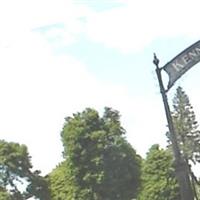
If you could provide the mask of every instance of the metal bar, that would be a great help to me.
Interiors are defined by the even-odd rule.
[[[177,141],[177,137],[176,136],[172,118],[170,110],[166,93],[163,83],[161,73],[161,68],[159,68],[159,61],[154,53],[154,60],[153,62],[156,66],[156,72],[159,84],[160,89],[160,93],[161,93],[164,106],[165,110],[166,118],[168,123],[168,127],[169,129],[171,142],[175,160],[175,172],[177,180],[179,184],[180,190],[181,200],[194,200],[194,198],[192,190],[189,176],[189,172],[188,167],[185,161],[182,157],[180,151]]]

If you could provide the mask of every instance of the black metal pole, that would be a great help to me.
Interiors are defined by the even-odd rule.
[[[182,157],[180,151],[177,141],[177,140],[174,127],[172,118],[169,106],[165,89],[163,83],[161,73],[161,68],[159,68],[159,61],[154,53],[154,58],[153,62],[156,66],[156,72],[160,88],[160,93],[161,93],[164,106],[170,134],[170,137],[172,145],[175,161],[175,171],[177,180],[179,184],[180,190],[181,200],[194,200],[194,198],[191,186],[189,175],[189,170],[187,165],[185,161]]]

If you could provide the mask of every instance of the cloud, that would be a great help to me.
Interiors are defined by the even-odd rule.
[[[23,0],[15,1],[9,0],[7,1],[1,1],[0,4],[0,46],[8,46],[19,40],[23,40],[23,37],[26,35],[27,31],[33,30],[40,27],[44,27],[53,25],[58,24],[64,24],[64,28],[62,31],[58,28],[57,32],[61,31],[60,32],[65,42],[69,43],[69,37],[73,41],[75,41],[76,34],[80,33],[83,30],[82,23],[79,18],[87,16],[92,12],[87,6],[81,5],[75,5],[72,0],[56,0],[49,1],[45,0],[41,1],[37,0],[28,0],[30,1]],[[54,29],[55,32],[55,26]],[[50,31],[53,32],[53,30]]]
[[[154,40],[158,38],[164,38],[180,36],[194,37],[198,37],[200,30],[197,26],[198,22],[198,12],[199,2],[195,0],[191,0],[189,4],[188,1],[165,1],[165,2],[156,0],[152,1],[140,0],[142,1],[127,1],[127,6],[120,7],[99,13],[97,13],[87,20],[88,22],[86,31],[90,39],[94,41],[99,42],[110,48],[116,48],[125,53],[134,51],[138,51],[144,48]]]
[[[0,45],[5,46],[9,45],[15,41],[23,38],[27,31],[40,27],[58,24],[62,24],[64,25],[63,29],[55,28],[49,31],[49,34],[53,35],[53,32],[57,32],[53,38],[62,38],[67,45],[77,41],[79,34],[85,33],[90,40],[101,43],[110,48],[116,48],[125,53],[139,51],[146,47],[154,40],[158,38],[161,38],[181,36],[193,37],[197,38],[200,34],[200,30],[197,26],[198,22],[198,12],[199,2],[196,0],[191,0],[190,2],[177,0],[175,2],[171,0],[164,2],[158,0],[150,1],[143,0],[139,1],[132,1],[128,0],[124,1],[112,1],[110,2],[122,3],[122,6],[99,12],[94,11],[88,2],[78,4],[78,1],[68,0],[56,0],[49,1],[45,0],[41,1],[38,0],[32,1],[21,0],[17,1],[8,0],[0,2]]]

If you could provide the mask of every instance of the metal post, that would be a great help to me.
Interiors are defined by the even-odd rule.
[[[177,180],[179,184],[180,190],[181,200],[194,200],[194,198],[192,190],[189,176],[189,172],[188,167],[185,161],[182,157],[180,151],[177,141],[177,140],[174,127],[172,118],[169,106],[165,89],[163,83],[161,73],[161,68],[159,68],[159,61],[154,53],[154,58],[153,62],[156,66],[156,72],[160,88],[160,93],[161,93],[164,106],[169,129],[172,146],[175,160],[175,171]]]

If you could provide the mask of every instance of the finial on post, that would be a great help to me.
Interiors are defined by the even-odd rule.
[[[153,63],[157,66],[155,67],[159,68],[159,60],[154,52],[154,58]]]

